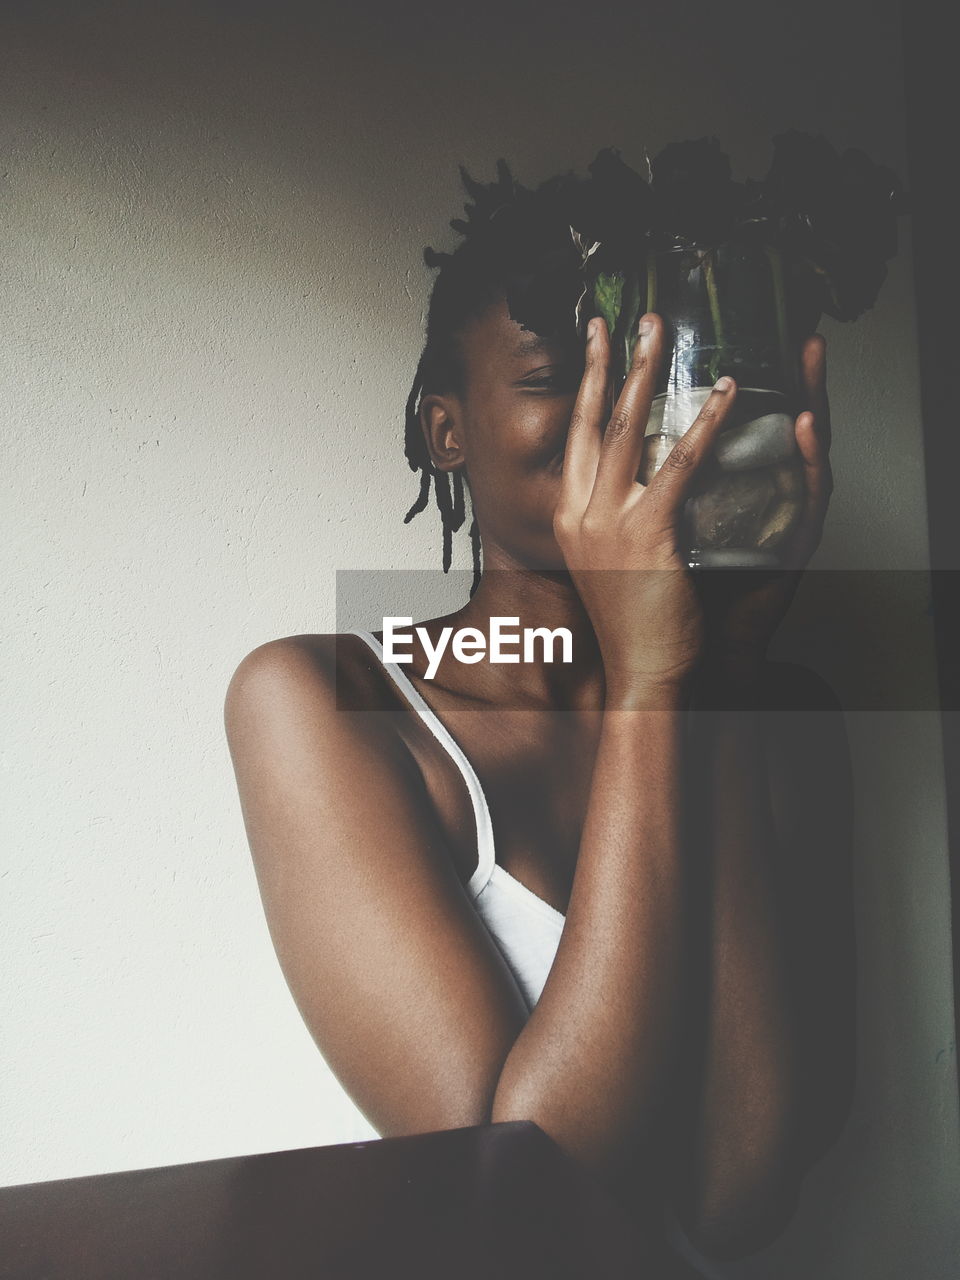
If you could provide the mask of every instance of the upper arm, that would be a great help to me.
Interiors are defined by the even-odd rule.
[[[775,709],[766,713],[770,790],[778,843],[778,867],[789,945],[790,971],[802,1027],[801,1050],[806,1112],[801,1128],[808,1164],[820,1158],[836,1141],[851,1108],[856,1076],[856,947],[853,855],[853,773],[843,711],[833,690],[816,674],[798,665],[774,663]]]
[[[502,1065],[526,1017],[518,991],[458,880],[417,766],[386,713],[338,709],[335,670],[315,647],[292,638],[263,645],[244,658],[231,680],[225,703],[225,724],[247,832],[269,929],[290,991],[321,1052],[353,1099],[382,1134],[410,1133],[485,1122]]]

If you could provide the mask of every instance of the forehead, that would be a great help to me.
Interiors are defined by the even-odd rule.
[[[463,350],[468,372],[479,374],[495,364],[503,371],[512,372],[515,366],[527,364],[534,358],[541,358],[544,363],[568,358],[580,348],[572,331],[569,337],[545,337],[524,328],[510,316],[505,299],[501,299],[472,320],[463,335]]]

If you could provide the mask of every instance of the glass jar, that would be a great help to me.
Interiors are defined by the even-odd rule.
[[[659,313],[665,321],[667,349],[646,431],[639,481],[649,484],[678,439],[689,428],[720,375],[728,374],[736,380],[738,390],[732,413],[716,441],[712,456],[702,465],[683,510],[682,533],[688,567],[781,567],[780,551],[800,518],[804,496],[803,466],[793,427],[798,408],[799,358],[796,318],[789,315],[779,252],[759,242],[744,240],[708,247],[663,250],[650,254],[647,270],[646,310]]]

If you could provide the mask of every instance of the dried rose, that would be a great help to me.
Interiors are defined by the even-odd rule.
[[[658,238],[670,243],[686,245],[713,245],[728,239],[733,232],[735,217],[743,202],[743,188],[732,180],[730,163],[716,137],[669,144],[651,163],[653,192],[655,200],[654,228]]]
[[[872,162],[862,151],[850,149],[840,155],[825,138],[791,130],[774,138],[774,158],[764,184],[776,224],[776,238],[787,259],[807,269],[815,287],[819,286],[822,309],[839,320],[852,320],[874,305],[887,271],[886,262],[897,253],[897,218],[907,207],[898,177],[889,169]]]

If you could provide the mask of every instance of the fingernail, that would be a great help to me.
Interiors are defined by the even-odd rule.
[[[731,377],[723,376],[715,382],[715,389],[722,392],[729,390],[733,385]]]
[[[592,342],[596,336],[598,328],[598,323],[595,317],[588,322],[586,334],[587,334],[587,342]]]
[[[644,337],[649,336],[652,332],[654,327],[653,323],[650,319],[646,317],[640,320],[638,331],[640,335]]]

